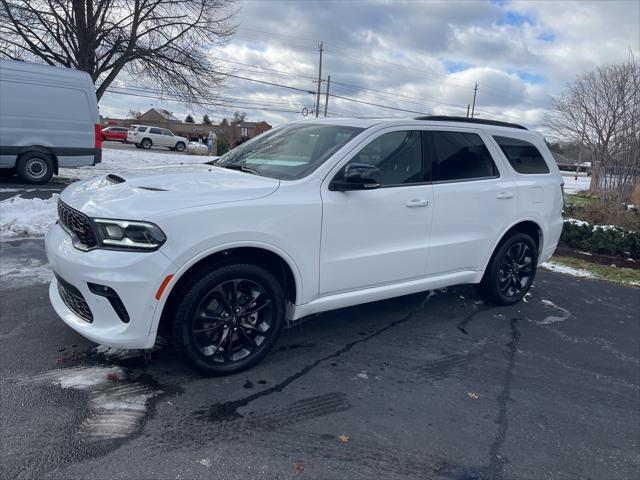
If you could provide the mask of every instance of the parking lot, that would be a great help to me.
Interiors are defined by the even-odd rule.
[[[42,240],[14,240],[0,243],[3,264],[17,265],[3,280],[0,295],[0,333],[2,478],[110,479],[121,478],[339,478],[441,478],[445,479],[636,478],[640,476],[639,400],[640,350],[640,290],[540,271],[531,295],[515,307],[493,307],[482,302],[472,287],[464,286],[334,311],[308,318],[286,330],[272,353],[256,368],[234,376],[208,379],[190,371],[162,340],[150,355],[96,347],[65,326],[55,315],[47,299],[47,275]]]

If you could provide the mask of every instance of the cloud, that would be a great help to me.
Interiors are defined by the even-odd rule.
[[[221,93],[224,107],[203,109],[161,100],[108,94],[101,104],[101,111],[124,114],[131,108],[146,110],[151,104],[174,111],[179,116],[191,113],[200,116],[205,113],[216,119],[232,116],[235,110],[245,110],[251,120],[264,119],[273,124],[301,118],[302,108],[313,109],[316,96],[305,92],[317,89],[318,43],[324,40],[323,79],[331,74],[331,92],[344,98],[330,97],[329,115],[412,115],[416,112],[464,115],[472,99],[475,82],[479,84],[476,109],[479,115],[539,125],[552,95],[558,92],[579,73],[605,63],[624,61],[630,47],[637,55],[640,48],[640,3],[635,1],[594,2],[501,0],[488,2],[337,2],[247,1],[242,4],[237,35],[227,45],[211,51],[224,71],[237,76],[228,78]],[[242,77],[298,88],[303,92],[237,78]],[[367,103],[384,105],[395,109],[372,106]]]

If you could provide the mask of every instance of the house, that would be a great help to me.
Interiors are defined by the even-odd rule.
[[[172,115],[172,113],[166,110],[162,109],[151,108],[151,109],[141,115],[137,120],[141,123],[148,123],[155,124],[171,122],[181,122],[179,119]]]
[[[163,109],[152,108],[136,118],[132,119],[102,118],[101,122],[103,126],[129,126],[135,124],[142,124],[156,126],[169,129],[173,133],[195,141],[208,138],[210,132],[215,133],[217,137],[225,139],[230,149],[257,135],[272,128],[267,122],[250,122],[246,121],[232,122],[231,124],[209,125],[194,123],[186,123],[181,121],[170,112]]]

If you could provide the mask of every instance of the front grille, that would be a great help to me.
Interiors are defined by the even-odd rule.
[[[56,277],[58,284],[58,291],[65,305],[77,315],[87,322],[92,323],[93,319],[93,315],[81,292],[75,287],[56,275]]]
[[[73,209],[61,201],[58,201],[58,215],[60,225],[79,242],[79,245],[73,244],[82,249],[87,250],[96,246],[97,242],[91,221],[87,216],[78,211]]]

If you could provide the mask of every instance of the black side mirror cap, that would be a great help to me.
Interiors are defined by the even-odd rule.
[[[344,179],[333,181],[330,185],[330,190],[337,191],[366,190],[378,188],[380,186],[378,181],[379,177],[379,169],[375,166],[363,163],[354,163],[347,165],[344,171]]]

